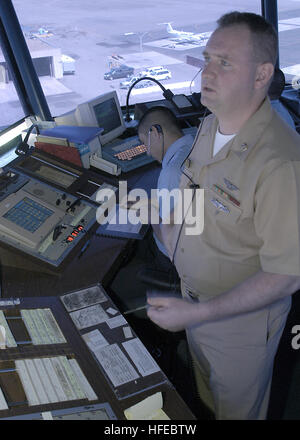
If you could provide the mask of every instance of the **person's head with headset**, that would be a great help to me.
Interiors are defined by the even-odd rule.
[[[147,146],[147,154],[152,156],[156,160],[161,163],[168,148],[178,139],[184,135],[173,112],[166,107],[161,106],[151,107],[148,111],[147,110],[140,120],[138,127],[138,135],[141,142]]]

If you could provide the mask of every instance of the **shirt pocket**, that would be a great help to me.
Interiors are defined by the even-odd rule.
[[[220,221],[225,223],[234,225],[238,222],[242,214],[242,209],[226,198],[210,188],[206,188],[204,197],[205,199],[205,210],[208,217],[216,222]]]

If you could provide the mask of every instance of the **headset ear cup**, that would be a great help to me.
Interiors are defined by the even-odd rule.
[[[23,141],[21,141],[18,145],[15,150],[16,154],[20,155],[25,154],[27,154],[29,150],[33,149],[33,147],[30,147],[28,143],[29,137],[34,128],[35,129],[37,134],[40,134],[40,131],[38,125],[34,124],[29,128],[29,129]]]
[[[161,126],[158,124],[157,124],[152,125],[156,128],[158,133],[161,134],[163,133]]]
[[[29,149],[29,147],[28,143],[24,141],[21,141],[18,145],[15,151],[16,154],[19,155],[23,155],[27,153]]]

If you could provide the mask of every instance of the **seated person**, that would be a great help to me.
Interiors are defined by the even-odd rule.
[[[150,155],[159,162],[162,166],[157,183],[158,197],[159,195],[159,190],[164,189],[172,190],[179,187],[179,183],[181,175],[181,166],[191,149],[195,137],[190,134],[185,135],[179,125],[176,118],[171,110],[166,107],[161,106],[157,106],[149,109],[142,117],[139,123],[138,130],[138,135],[140,139],[147,147],[147,154]],[[153,240],[151,236],[149,244],[150,250],[154,256],[154,260],[159,270],[167,272],[173,271],[177,279],[177,273],[168,256],[167,251],[155,232],[153,230]],[[159,198],[159,209],[160,217],[162,217],[161,198]],[[170,204],[170,211],[173,207],[171,197]]]
[[[289,125],[293,128],[296,128],[292,117],[285,106],[281,103],[280,98],[285,86],[285,78],[284,74],[281,70],[276,68],[274,72],[274,76],[268,91],[268,95],[271,101],[272,106]]]

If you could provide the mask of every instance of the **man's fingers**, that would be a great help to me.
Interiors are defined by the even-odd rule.
[[[152,306],[157,307],[166,306],[168,302],[168,298],[160,297],[148,297],[147,299],[147,303]]]

